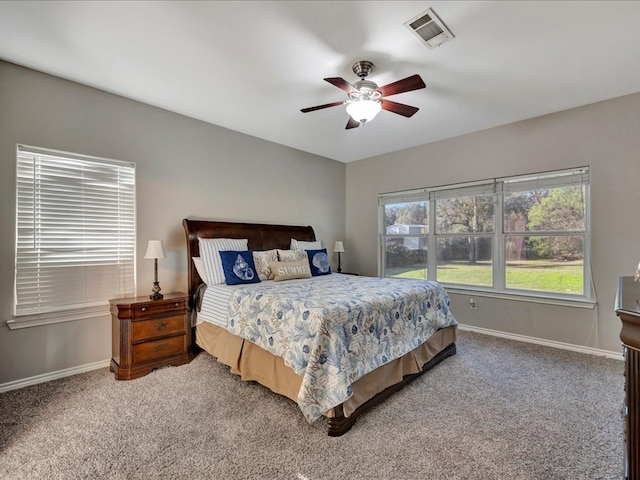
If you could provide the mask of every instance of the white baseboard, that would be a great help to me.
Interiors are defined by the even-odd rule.
[[[18,380],[1,384],[0,385],[0,393],[21,388],[28,386],[46,382],[57,379],[110,366],[110,359],[101,361],[61,370]]]
[[[493,330],[480,327],[459,324],[459,329],[515,340],[535,344],[573,351],[620,360],[624,360],[623,352],[615,352],[570,344],[516,334]]]

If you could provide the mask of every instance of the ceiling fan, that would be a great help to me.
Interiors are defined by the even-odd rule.
[[[414,115],[419,109],[415,107],[391,101],[385,98],[386,97],[427,87],[421,78],[417,74],[380,87],[375,83],[365,79],[372,71],[374,66],[371,61],[358,61],[352,67],[355,74],[359,76],[360,80],[352,84],[340,77],[323,78],[324,80],[348,93],[348,100],[341,101],[300,109],[304,113],[345,104],[349,119],[345,129],[352,129],[373,119],[381,109],[386,110],[407,117]]]

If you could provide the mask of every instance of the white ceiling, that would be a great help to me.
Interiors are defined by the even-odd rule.
[[[0,58],[257,137],[344,162],[353,161],[640,91],[640,2],[583,1],[319,1],[159,1],[155,2],[103,1],[1,1],[0,6]],[[300,108],[346,99],[346,93],[322,80],[326,77],[342,77],[351,83],[358,80],[350,68],[357,60],[371,60],[376,68],[369,78],[381,86],[417,73],[424,79],[428,88],[389,97],[395,101],[419,107],[420,111],[409,119],[383,110],[370,124],[346,131],[347,114],[342,106],[301,114]],[[402,24],[431,6],[456,37],[435,50],[429,50]]]

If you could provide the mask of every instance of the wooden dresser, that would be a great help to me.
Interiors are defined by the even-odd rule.
[[[626,445],[625,458],[625,478],[629,480],[640,480],[640,282],[634,282],[634,277],[620,277],[616,301],[616,313],[622,321],[622,326],[620,337],[624,348],[625,362],[625,441]]]
[[[181,365],[189,362],[194,356],[191,346],[191,328],[188,318],[188,295],[183,293],[164,294],[164,299],[152,300],[148,296],[116,299],[110,300],[112,319],[112,356],[110,367],[118,380],[127,380],[144,376],[156,368],[168,365]]]

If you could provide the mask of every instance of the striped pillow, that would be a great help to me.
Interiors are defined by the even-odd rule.
[[[290,250],[318,250],[323,248],[321,241],[302,241],[291,238],[290,245]]]
[[[204,263],[207,279],[207,283],[211,285],[216,284],[221,284],[225,283],[225,276],[219,251],[244,251],[248,250],[248,239],[211,238],[199,238],[199,247],[200,255]]]

